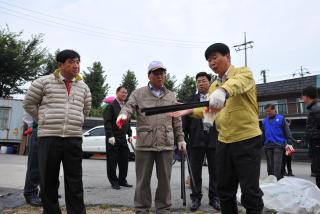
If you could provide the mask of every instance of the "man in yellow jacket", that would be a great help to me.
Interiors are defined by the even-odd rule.
[[[206,49],[205,56],[209,66],[218,76],[218,80],[212,83],[209,90],[209,112],[217,114],[215,120],[217,129],[219,133],[216,151],[218,182],[218,194],[220,198],[221,208],[222,213],[231,214],[238,213],[236,198],[237,189],[240,182],[241,192],[241,203],[245,208],[247,213],[262,213],[264,204],[262,198],[263,193],[259,187],[259,183],[261,159],[261,151],[262,145],[260,141],[261,132],[259,127],[258,116],[258,108],[256,92],[256,86],[251,72],[247,67],[237,68],[231,65],[230,49],[225,44],[219,43],[215,43]],[[190,114],[197,118],[202,118],[206,110],[203,108],[198,108],[191,110],[186,110],[170,114],[173,116],[178,116]]]

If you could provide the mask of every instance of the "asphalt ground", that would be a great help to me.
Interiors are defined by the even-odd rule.
[[[83,173],[84,195],[85,203],[89,210],[97,208],[107,211],[105,212],[95,211],[87,213],[131,213],[134,206],[133,201],[134,196],[135,179],[135,162],[129,162],[129,167],[127,181],[134,186],[133,188],[129,188],[123,187],[119,190],[112,189],[110,184],[107,179],[106,172],[106,160],[101,160],[83,159]],[[32,208],[25,205],[25,201],[23,195],[23,191],[27,162],[27,156],[0,154],[0,213],[31,213]],[[172,198],[172,211],[175,213],[190,213],[189,209],[191,201],[189,196],[191,191],[187,187],[187,205],[184,207],[182,203],[180,185],[180,163],[176,162],[173,166],[172,173],[171,188]],[[202,204],[198,213],[218,213],[212,207],[208,205],[208,171],[205,165],[202,172],[203,180],[203,195]],[[310,177],[310,163],[302,162],[292,162],[293,173],[296,177],[306,179],[315,183],[314,177]],[[64,185],[63,174],[61,171],[60,176],[60,185],[59,192],[63,197],[58,201],[63,208],[65,203],[64,198]],[[156,172],[154,168],[151,185],[153,197],[157,186]],[[265,161],[262,161],[261,168],[261,178],[267,177],[266,165]],[[13,212],[12,208],[22,207],[26,207],[31,212]],[[187,168],[186,175],[188,175]]]

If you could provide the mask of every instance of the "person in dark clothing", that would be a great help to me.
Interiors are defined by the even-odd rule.
[[[126,133],[129,136],[128,141],[132,141],[132,131],[129,123],[126,123],[120,130],[116,124],[116,120],[124,104],[127,97],[127,90],[123,86],[119,86],[116,91],[116,99],[111,103],[107,107],[104,113],[104,122],[106,138],[106,144],[107,166],[107,176],[111,184],[113,189],[120,189],[120,186],[128,187],[132,187],[126,180],[128,169],[129,154],[129,150],[127,142]],[[119,176],[116,175],[116,170],[118,164],[119,170]]]
[[[39,193],[40,177],[39,173],[38,156],[38,151],[37,128],[37,123],[33,121],[32,117],[28,114],[26,113],[24,116],[24,121],[28,126],[29,127],[25,134],[30,136],[28,142],[28,158],[26,175],[25,179],[24,194],[25,199],[27,203],[33,206],[41,206],[42,204],[41,200],[39,197]],[[29,130],[31,130],[30,134]]]
[[[311,149],[312,156],[314,159],[314,163],[316,178],[316,183],[319,189],[320,187],[320,103],[318,99],[317,98],[317,88],[310,86],[304,89],[302,93],[302,97],[308,111],[308,116],[306,124],[305,137],[306,141],[308,139],[310,151]]]
[[[278,180],[283,178],[283,156],[285,149],[287,140],[290,140],[294,142],[298,142],[297,140],[293,139],[287,123],[284,118],[284,116],[276,113],[275,105],[271,104],[267,104],[264,108],[267,114],[267,116],[263,121],[262,127],[264,147],[267,161],[267,169],[268,175],[274,175]]]
[[[209,204],[215,208],[215,209],[220,210],[220,206],[219,199],[217,193],[216,186],[217,182],[216,178],[215,155],[216,144],[218,137],[218,133],[216,129],[215,125],[208,128],[204,127],[202,119],[197,119],[190,116],[183,116],[183,128],[185,136],[189,140],[187,140],[190,157],[191,172],[193,173],[194,182],[195,186],[191,181],[191,188],[192,192],[190,195],[192,202],[190,209],[193,211],[197,210],[201,206],[202,192],[202,168],[205,156],[207,157],[207,161],[209,174]],[[201,72],[196,75],[196,81],[198,92],[197,94],[193,95],[189,98],[188,102],[199,102],[206,101],[206,97],[210,86],[211,76],[205,72]]]
[[[284,151],[283,156],[282,172],[283,177],[284,176],[294,176],[292,169],[292,164],[291,166],[292,158],[292,154],[288,155],[284,154],[286,153]],[[287,167],[287,171],[286,169]]]
[[[286,156],[286,152],[284,150],[283,156],[282,173],[285,176],[294,176],[292,169],[292,164],[291,166],[292,159],[292,155],[291,153],[287,155]],[[288,125],[288,135],[291,136],[292,136],[292,134],[290,128],[291,121],[290,120],[286,120],[286,121]],[[297,140],[294,142],[300,143],[301,141],[302,140]],[[287,171],[286,169],[287,166]]]

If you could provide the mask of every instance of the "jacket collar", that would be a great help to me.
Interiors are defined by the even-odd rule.
[[[61,74],[61,70],[60,69],[56,69],[53,73],[54,76],[58,79],[62,80],[62,78],[63,78]],[[78,75],[74,78],[75,81],[79,81],[83,79],[82,78],[80,74],[76,74]]]
[[[160,89],[160,96],[158,97],[161,97],[168,93],[168,89],[163,85]],[[153,96],[157,96],[152,92],[155,90],[151,84],[149,83],[151,82],[149,82],[147,87],[150,92]]]
[[[318,103],[318,99],[314,99],[310,104],[305,107],[309,110],[313,107],[312,106]]]

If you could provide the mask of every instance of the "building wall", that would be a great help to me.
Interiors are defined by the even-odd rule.
[[[22,118],[24,113],[22,100],[4,99],[0,98],[0,108],[4,109],[9,110],[8,126],[5,128],[0,129],[0,142],[10,142],[19,143],[21,139],[23,130],[23,120]]]

